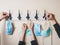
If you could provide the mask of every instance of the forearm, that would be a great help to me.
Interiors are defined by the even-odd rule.
[[[22,32],[21,37],[20,35],[20,39],[18,45],[25,45],[24,36],[25,38],[25,32]]]
[[[19,41],[24,41],[25,36],[25,32],[22,32],[21,36]]]
[[[52,22],[56,32],[57,32],[59,39],[60,37],[60,25],[56,22],[58,21],[54,20]]]
[[[55,31],[57,32],[59,39],[60,37],[60,26],[57,22],[56,24],[54,24]]]
[[[31,29],[31,36],[32,42],[31,40],[31,45],[38,45],[36,38],[33,31]]]
[[[33,31],[31,31],[31,39],[34,40],[35,40],[35,36]]]

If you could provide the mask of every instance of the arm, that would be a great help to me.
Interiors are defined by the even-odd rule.
[[[57,32],[59,39],[60,37],[60,26],[57,22],[55,18],[54,14],[46,12],[46,16],[45,16],[48,21],[49,19],[52,23],[54,27],[56,32]]]
[[[21,35],[19,43],[18,45],[25,45],[25,34],[27,27],[28,26],[24,23],[22,27],[22,35],[21,33],[22,37]]]
[[[31,40],[31,45],[38,45],[36,37],[34,34],[34,33],[31,29],[31,36],[32,42]]]
[[[20,37],[19,44],[17,45],[25,45],[24,39],[25,35],[25,32],[22,32],[22,36]]]
[[[53,25],[57,34],[58,34],[59,39],[60,37],[60,26],[56,21],[52,22],[55,23]]]
[[[33,31],[33,23],[31,21],[30,24],[29,28],[31,32],[31,36],[32,42],[31,40],[31,45],[38,45],[36,37]]]

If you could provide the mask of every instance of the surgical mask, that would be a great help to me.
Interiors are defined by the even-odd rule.
[[[12,34],[12,27],[11,20],[9,19],[7,20],[6,21],[6,34],[8,35]]]
[[[42,31],[40,26],[42,25],[35,23],[34,26],[34,32],[35,36],[41,36],[45,37],[49,36],[51,31],[50,27],[47,28],[49,29],[43,30]],[[27,29],[26,34],[27,36],[31,35],[31,33],[29,29]]]

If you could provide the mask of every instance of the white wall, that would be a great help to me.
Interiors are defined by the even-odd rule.
[[[26,12],[28,8],[30,12],[32,14],[29,16],[34,17],[35,11],[37,8],[39,15],[40,16],[41,13],[41,17],[43,15],[43,13],[46,8],[46,10],[55,14],[56,18],[58,22],[60,21],[60,0],[0,0],[0,12],[7,11],[7,12],[10,10],[13,15],[13,17],[17,18],[17,16],[18,14],[17,14],[19,9],[21,10],[22,17],[25,17],[26,16]],[[2,45],[4,43],[4,45],[17,45],[18,41],[19,41],[19,35],[20,34],[19,31],[20,29],[18,28],[20,26],[21,23],[19,21],[16,21],[14,23],[16,27],[15,31],[13,35],[8,36],[4,34],[5,29],[4,31],[0,31],[0,32],[3,32],[2,35],[3,38],[2,38]],[[37,37],[39,40],[38,40],[40,45],[59,45],[60,43],[59,42],[60,42],[60,39],[58,37],[54,29],[52,30],[54,32],[52,33],[52,38],[53,38],[52,44],[51,44],[51,36],[44,38],[44,40],[43,40],[43,37]],[[0,27],[3,27],[3,29],[0,30],[3,30],[4,28],[3,26],[5,26],[3,25],[4,23],[3,24],[1,23],[1,25],[3,25],[3,26]],[[30,45],[29,41],[27,41],[28,42],[27,45]],[[27,39],[26,40],[29,39],[30,37],[27,37]],[[31,16],[31,15],[33,15],[33,16]],[[4,22],[4,21],[1,21]],[[25,19],[25,18],[24,19]],[[33,19],[33,18],[32,19]],[[44,42],[44,43],[43,43]]]

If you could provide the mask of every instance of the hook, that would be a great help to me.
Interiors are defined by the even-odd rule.
[[[11,12],[9,10],[9,19],[12,20]]]
[[[28,21],[30,18],[29,14],[29,10],[27,10],[27,16],[26,17]]]
[[[44,17],[46,21],[46,16],[45,18],[46,14],[46,10],[44,10],[44,14],[43,19]]]
[[[21,20],[21,18],[20,9],[18,12],[18,19]]]
[[[38,20],[39,16],[38,18],[37,10],[36,9],[36,14],[35,19]]]

